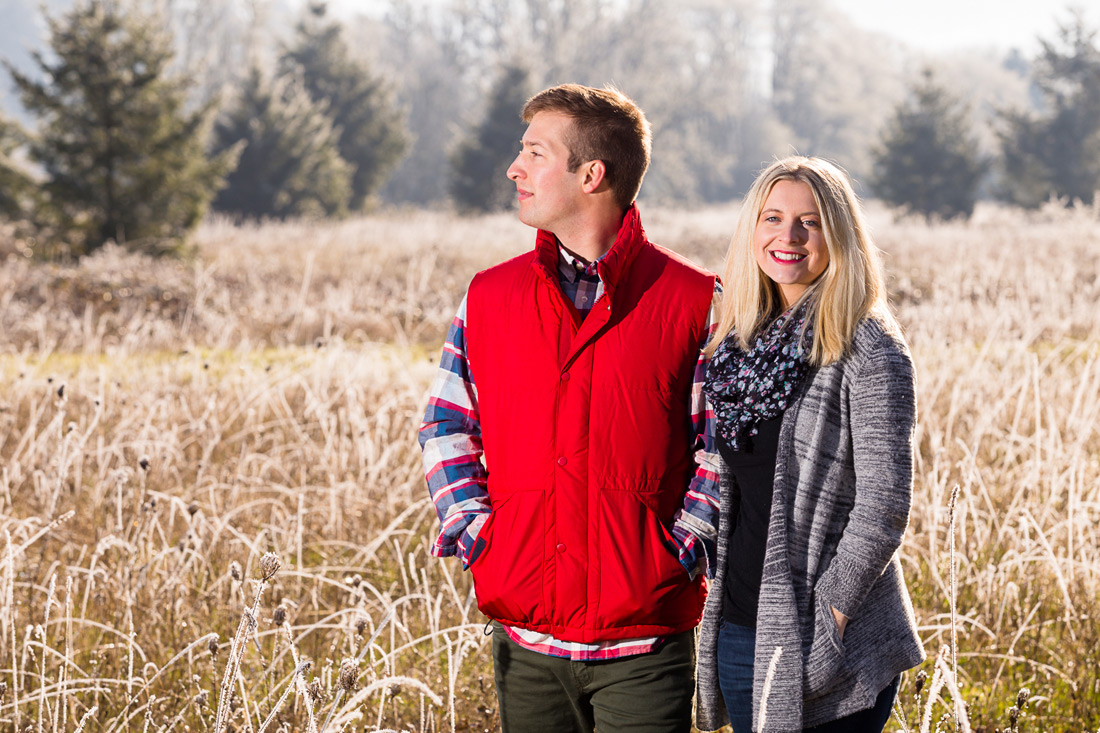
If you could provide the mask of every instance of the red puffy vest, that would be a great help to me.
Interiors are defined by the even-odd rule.
[[[557,238],[540,230],[535,250],[478,274],[469,287],[466,327],[467,354],[477,392],[492,514],[478,536],[486,546],[471,566],[480,610],[500,622],[583,643],[677,633],[697,625],[707,593],[701,577],[691,580],[679,562],[670,528],[694,472],[690,403],[693,374],[714,289],[714,276],[646,240],[636,208],[629,208],[614,246],[597,266],[606,291],[584,321],[559,287]]]

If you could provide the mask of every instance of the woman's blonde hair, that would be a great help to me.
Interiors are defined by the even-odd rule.
[[[793,156],[775,162],[759,175],[746,195],[726,259],[724,285],[717,329],[706,349],[709,356],[731,332],[736,334],[742,348],[747,350],[759,334],[779,313],[781,302],[777,286],[758,266],[754,253],[754,234],[758,218],[775,184],[780,181],[802,182],[809,185],[821,216],[822,232],[829,256],[827,268],[803,295],[799,302],[811,299],[805,325],[812,326],[812,343],[809,347],[808,362],[815,366],[828,365],[842,358],[851,344],[858,323],[872,313],[895,331],[897,326],[886,304],[886,290],[880,253],[871,240],[859,201],[845,172],[822,158]]]

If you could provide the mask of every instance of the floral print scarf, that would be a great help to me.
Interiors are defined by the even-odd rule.
[[[780,416],[787,408],[792,396],[809,370],[807,359],[809,346],[812,342],[812,329],[806,321],[811,311],[809,300],[805,300],[792,311],[785,312],[763,330],[747,352],[740,347],[736,334],[731,332],[717,348],[710,359],[705,378],[703,390],[715,413],[718,433],[734,451],[743,451],[748,447],[750,437],[756,435],[758,423]]]

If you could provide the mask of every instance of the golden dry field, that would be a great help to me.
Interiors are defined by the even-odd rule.
[[[508,215],[464,220],[440,213],[404,211],[355,220],[236,226],[215,220],[198,231],[195,255],[183,263],[106,249],[76,265],[34,263],[18,240],[0,238],[0,731],[482,731],[496,728],[491,661],[468,577],[454,560],[438,561],[427,554],[436,530],[415,436],[444,331],[472,273],[530,246],[533,233]],[[927,225],[871,210],[876,240],[886,254],[892,300],[910,341],[918,370],[919,448],[915,496],[903,561],[930,661],[903,679],[899,718],[888,730],[1098,731],[1100,709],[1100,210],[1051,208],[1030,214],[987,206],[969,223]],[[712,268],[719,268],[737,207],[681,212],[642,208],[650,237]],[[1023,687],[1030,691],[1024,712],[1014,722],[1009,713]]]

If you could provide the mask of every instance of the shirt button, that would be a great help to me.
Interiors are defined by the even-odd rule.
[[[557,462],[559,466],[565,466],[568,462],[566,457],[558,457]]]
[[[566,372],[561,377],[562,381],[568,381],[570,378],[570,373]]]
[[[561,543],[560,543],[556,545],[556,550],[560,553],[564,553],[566,549],[566,548],[565,544]]]

